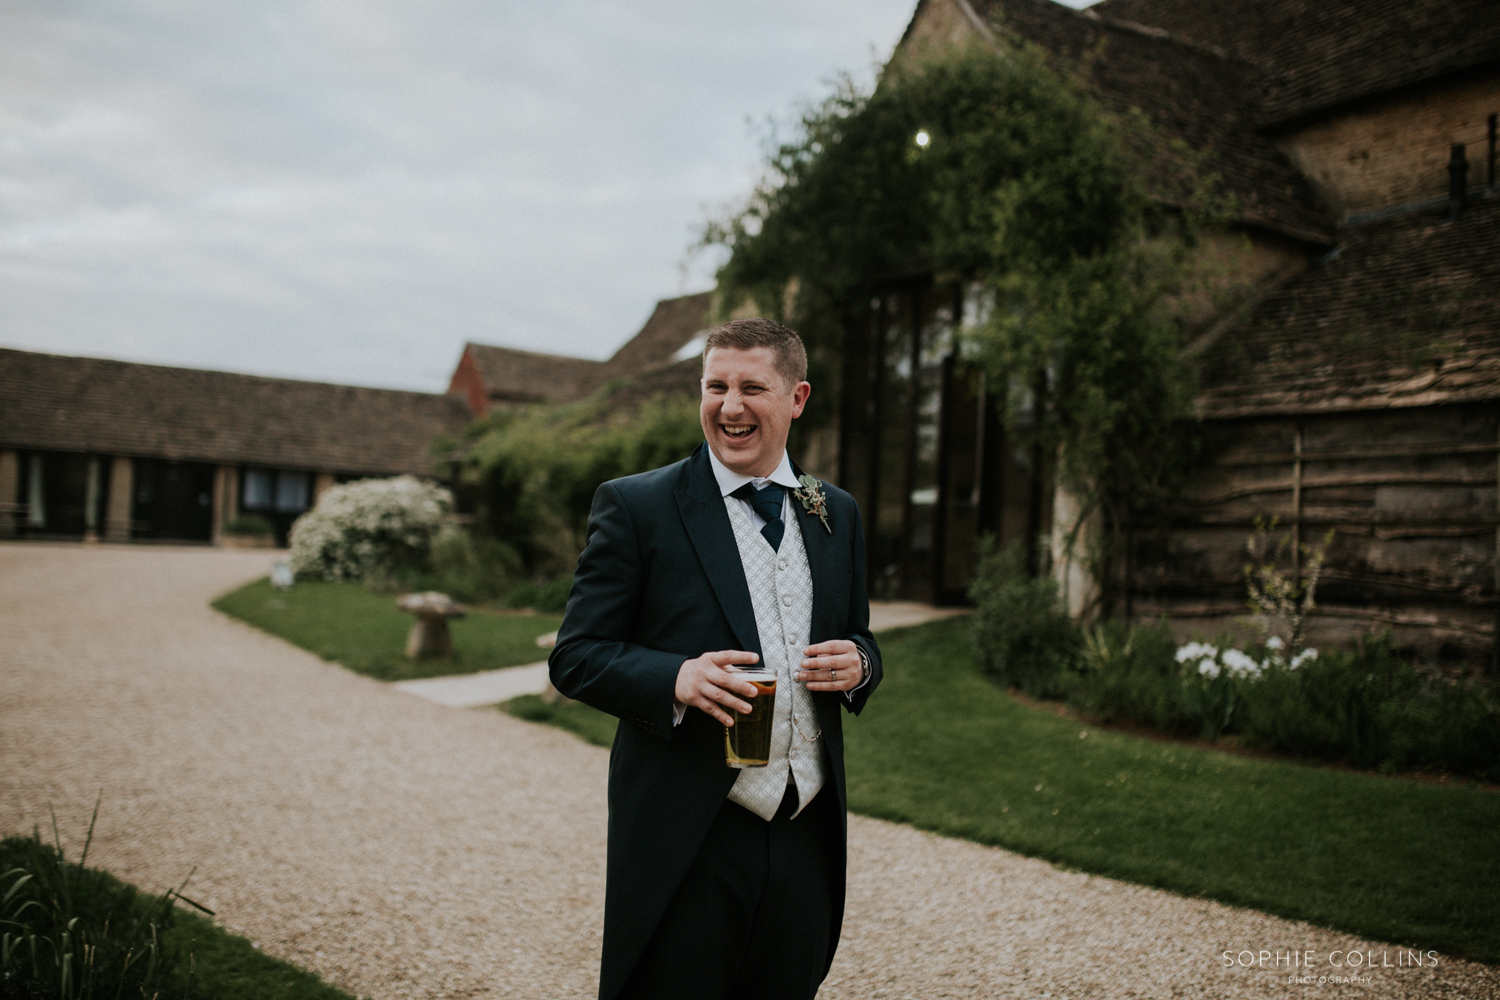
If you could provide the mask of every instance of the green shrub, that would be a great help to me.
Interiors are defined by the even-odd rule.
[[[1067,680],[1067,702],[1079,711],[1105,722],[1125,719],[1147,723],[1169,733],[1191,727],[1193,719],[1184,717],[1182,693],[1183,680],[1174,657],[1176,642],[1166,623],[1131,627],[1114,620],[1093,627],[1085,636],[1077,672]]]
[[[166,944],[163,937],[173,925],[173,891],[158,897],[142,893],[102,871],[86,868],[87,845],[78,863],[68,862],[59,848],[43,842],[36,831],[29,837],[11,836],[0,841],[0,997],[30,1000],[86,1000],[121,997],[186,997],[192,994],[190,963],[179,950]]]
[[[523,572],[520,557],[512,546],[480,530],[451,524],[443,527],[433,539],[431,551],[431,571],[427,573],[396,573],[395,581],[405,590],[432,590],[445,593],[464,603],[483,603],[500,598],[512,589]]]
[[[523,583],[514,588],[507,597],[507,604],[514,608],[531,608],[542,613],[560,613],[565,609],[572,582],[572,576],[564,576],[540,583]]]
[[[1356,650],[1331,650],[1297,669],[1275,668],[1248,688],[1243,730],[1248,743],[1300,756],[1343,761],[1357,767],[1391,771],[1414,767],[1434,768],[1491,780],[1500,779],[1500,708],[1493,685],[1471,680],[1454,683],[1444,678],[1419,674],[1394,646],[1389,633],[1363,642]]]
[[[1004,687],[1017,687],[1029,697],[1047,698],[1061,696],[1067,688],[1068,676],[1081,647],[1081,634],[1061,602],[1056,582],[1049,577],[1027,577],[1020,545],[1014,542],[1001,548],[992,537],[982,541],[979,565],[969,594],[975,603],[976,640],[982,668]]]
[[[263,516],[256,514],[241,514],[230,519],[225,524],[224,529],[225,535],[262,538],[273,536],[275,529],[271,522]]]
[[[1089,631],[1074,668],[1065,671],[1057,685],[1066,689],[1069,705],[1104,723],[1124,719],[1167,731],[1212,737],[1240,733],[1248,744],[1305,758],[1342,762],[1359,768],[1389,771],[1429,768],[1490,780],[1500,779],[1500,704],[1494,685],[1473,681],[1457,682],[1419,673],[1393,644],[1389,634],[1364,641],[1355,650],[1330,650],[1318,656],[1305,654],[1290,664],[1273,648],[1234,649],[1226,642],[1177,647],[1165,624],[1130,626],[1110,621]]]
[[[633,407],[615,402],[629,393],[629,385],[613,385],[593,399],[565,406],[494,412],[470,432],[463,478],[475,488],[481,525],[488,534],[512,547],[528,574],[546,576],[570,573],[585,542],[587,521],[595,491],[604,481],[657,468],[688,456],[703,439],[696,398],[658,398]]]

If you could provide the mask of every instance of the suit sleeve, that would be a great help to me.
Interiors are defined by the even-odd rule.
[[[672,705],[677,675],[685,656],[647,648],[630,641],[645,586],[645,574],[639,538],[627,505],[615,486],[607,482],[596,491],[588,525],[586,546],[580,558],[557,641],[548,661],[551,681],[560,693],[623,719],[631,720],[664,739],[673,739]]]
[[[846,636],[862,648],[869,660],[870,674],[868,680],[847,694],[844,707],[857,716],[883,677],[880,648],[869,628],[869,607],[866,581],[867,573],[867,561],[862,523],[857,504],[852,503],[854,522],[851,544],[851,588]]]

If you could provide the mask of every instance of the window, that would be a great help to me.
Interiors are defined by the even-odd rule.
[[[275,472],[264,469],[247,469],[244,478],[242,506],[247,510],[270,509],[273,505]]]
[[[248,511],[274,511],[280,513],[300,513],[308,508],[310,478],[308,473],[295,471],[249,468],[244,471],[241,507]]]
[[[280,512],[301,512],[307,508],[308,485],[307,473],[283,471],[277,475],[276,500],[276,510]]]

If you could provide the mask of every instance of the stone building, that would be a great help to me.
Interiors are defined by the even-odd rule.
[[[368,388],[0,349],[0,534],[25,537],[221,542],[228,524],[241,514],[256,514],[271,522],[282,543],[292,522],[327,486],[350,479],[401,474],[432,475],[436,468],[429,447],[438,435],[459,433],[473,418],[465,402],[455,396]]]
[[[1136,537],[1123,586],[1135,615],[1167,614],[1181,630],[1213,632],[1244,613],[1243,545],[1255,515],[1274,515],[1309,543],[1334,527],[1314,639],[1334,642],[1371,627],[1393,627],[1401,640],[1430,654],[1472,658],[1488,650],[1495,637],[1500,416],[1500,209],[1493,172],[1495,112],[1500,110],[1500,7],[1484,0],[1447,3],[1356,0],[1107,0],[1079,12],[1048,0],[921,0],[892,60],[938,58],[960,44],[1037,45],[1084,82],[1111,111],[1141,110],[1163,134],[1193,146],[1238,202],[1231,226],[1206,240],[1201,253],[1225,277],[1188,332],[1205,381],[1200,408],[1216,459],[1195,478],[1198,488]],[[843,400],[830,465],[865,510],[874,591],[937,601],[960,600],[973,573],[976,536],[986,531],[1028,542],[1038,569],[1052,563],[1077,611],[1086,611],[1098,583],[1062,550],[1054,529],[1070,518],[1069,499],[1035,471],[1048,463],[1025,452],[1025,415],[1007,432],[979,375],[965,370],[953,333],[966,308],[963,289],[918,270],[872,289],[870,323],[843,346]]]

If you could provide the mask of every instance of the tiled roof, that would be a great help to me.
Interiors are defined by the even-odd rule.
[[[607,362],[613,375],[639,373],[658,366],[674,363],[676,353],[707,328],[712,301],[712,292],[705,292],[659,301],[650,317],[640,331]]]
[[[569,402],[585,398],[615,378],[635,376],[660,366],[673,364],[675,353],[706,328],[713,293],[706,292],[659,301],[642,329],[605,362],[470,343],[466,347],[480,373],[490,400],[518,402]]]
[[[1315,243],[1333,243],[1334,220],[1305,178],[1270,140],[1259,132],[1254,117],[1254,98],[1261,85],[1260,71],[1249,62],[1171,38],[1074,11],[1050,0],[974,0],[974,10],[999,32],[1011,32],[1081,67],[1103,103],[1116,112],[1139,107],[1168,137],[1181,139],[1204,156],[1204,169],[1218,174],[1238,200],[1241,221]]]
[[[1342,231],[1337,256],[1308,269],[1259,304],[1251,315],[1205,354],[1201,412],[1210,418],[1405,407],[1500,399],[1500,252],[1500,198],[1476,203],[1453,222],[1438,212],[1412,214]]]
[[[472,417],[465,403],[453,396],[341,385],[0,349],[0,446],[281,467],[350,474],[429,474],[433,464],[428,449],[436,435],[460,432]]]
[[[565,402],[585,398],[609,378],[605,363],[587,359],[531,352],[470,342],[465,349],[473,359],[481,375],[489,399],[510,402]]]
[[[1221,47],[1229,53],[1263,67],[1267,75],[1262,95],[1261,122],[1280,123],[1372,94],[1381,93],[1462,70],[1500,63],[1500,5],[1493,0],[1224,0],[1104,0],[1090,10],[1098,15],[1152,26],[1197,43]]]

